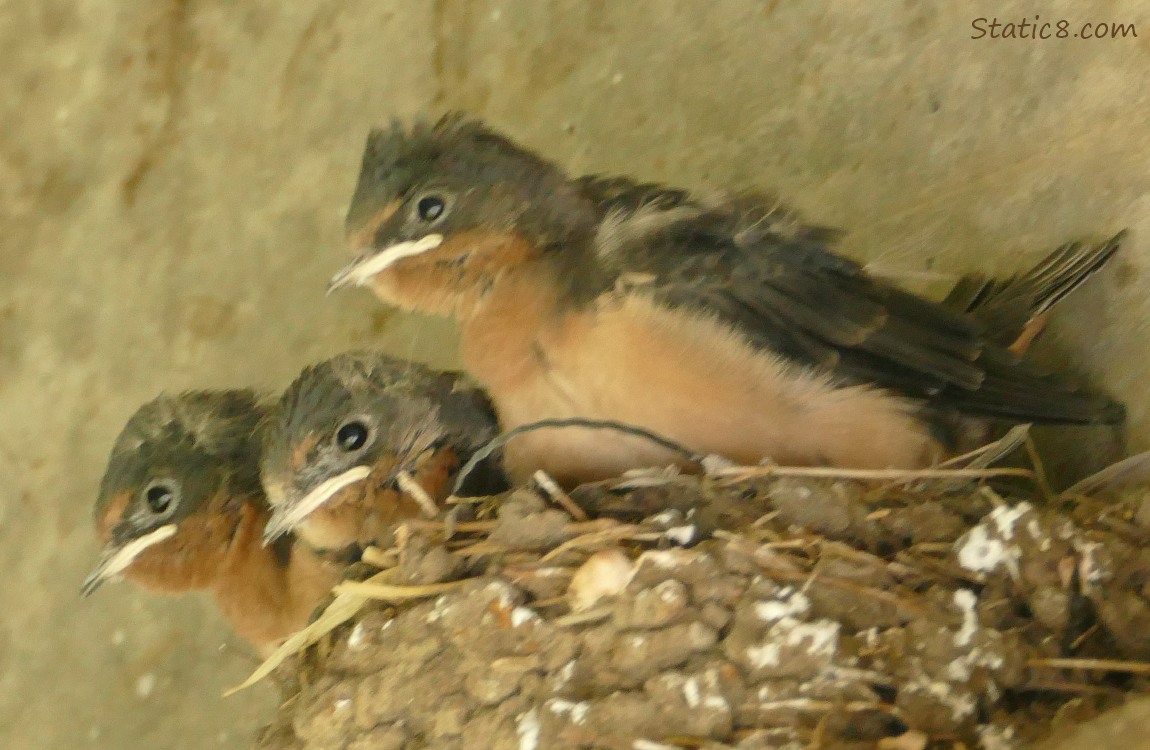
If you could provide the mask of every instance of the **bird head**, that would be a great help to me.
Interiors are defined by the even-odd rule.
[[[503,275],[517,268],[542,261],[553,248],[567,246],[594,230],[595,206],[558,167],[473,120],[450,114],[433,125],[417,124],[408,129],[394,123],[390,129],[373,131],[368,137],[358,181],[347,218],[348,238],[357,257],[332,278],[330,289],[348,286],[370,286],[383,301],[410,310],[456,316]]]
[[[123,573],[145,585],[173,590],[198,588],[213,559],[227,547],[240,505],[262,497],[258,475],[258,429],[265,412],[253,392],[238,391],[192,391],[175,396],[163,395],[144,405],[132,416],[114,444],[95,504],[95,522],[104,546],[100,560],[83,583],[81,592],[84,597],[94,592],[105,580]]]
[[[444,436],[440,407],[452,391],[453,376],[377,352],[349,352],[304,370],[287,389],[276,408],[266,436],[261,467],[263,482],[273,514],[265,530],[265,544],[292,530],[314,548],[341,548],[360,541],[366,519],[374,514],[401,518],[415,509],[396,486],[400,471],[410,471]]]

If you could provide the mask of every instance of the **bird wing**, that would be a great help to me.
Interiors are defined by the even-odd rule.
[[[499,432],[498,422],[493,404],[483,390],[468,380],[464,375],[457,373],[443,373],[451,377],[451,387],[449,392],[443,392],[438,399],[440,411],[440,419],[449,435],[455,436],[460,453],[466,457],[493,439]]]
[[[485,393],[462,373],[436,370],[411,362],[398,362],[394,372],[379,380],[384,383],[393,396],[415,400],[437,410],[439,428],[446,439],[465,457],[498,435],[498,424],[494,408]]]
[[[868,275],[859,264],[832,251],[833,230],[805,225],[775,206],[751,199],[732,200],[718,208],[678,198],[668,203],[616,201],[607,208],[593,249],[605,284],[614,291],[633,283],[666,305],[688,308],[718,317],[759,348],[770,350],[798,363],[832,372],[845,381],[874,383],[941,406],[981,415],[1028,421],[1071,422],[1113,421],[1120,418],[1120,407],[1111,402],[1068,389],[987,339],[977,319],[961,311],[920,297]]]
[[[462,373],[437,373],[439,383],[435,386],[434,400],[438,407],[438,417],[447,442],[455,451],[462,462],[466,462],[481,448],[485,446],[499,434],[499,427],[495,408],[485,393]],[[486,460],[476,466],[463,484],[456,490],[463,496],[490,496],[507,490],[511,487],[498,460]]]

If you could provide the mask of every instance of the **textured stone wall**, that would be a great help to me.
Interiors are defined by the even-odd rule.
[[[845,250],[902,271],[1020,268],[1068,237],[1134,227],[1124,258],[1074,299],[1049,347],[1129,401],[1135,448],[1150,448],[1150,403],[1139,384],[1150,357],[1143,342],[1150,317],[1150,77],[1150,2],[1048,2],[1038,12],[1050,19],[1136,23],[1139,37],[1114,40],[970,40],[972,16],[1033,17],[1032,3],[1007,2],[982,12],[958,4],[890,2],[436,0],[252,2],[205,0],[10,0],[0,3],[0,426],[0,602],[0,736],[5,747],[242,747],[275,698],[266,690],[222,701],[216,696],[253,664],[201,602],[161,600],[121,586],[81,603],[75,590],[95,555],[89,511],[110,442],[134,407],[162,390],[250,383],[276,389],[307,362],[349,346],[383,345],[438,364],[452,361],[453,341],[445,325],[398,319],[358,293],[325,300],[323,283],[342,260],[341,223],[366,127],[391,115],[465,107],[579,171],[627,172],[690,186],[772,186],[812,218],[850,228]]]

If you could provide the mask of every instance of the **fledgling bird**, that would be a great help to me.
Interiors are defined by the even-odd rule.
[[[897,288],[830,250],[836,232],[803,224],[776,204],[749,195],[715,200],[680,190],[610,177],[569,178],[560,168],[473,120],[451,115],[435,124],[375,131],[369,135],[347,222],[349,239],[359,256],[334,277],[330,286],[368,285],[382,301],[409,310],[455,317],[461,323],[463,365],[490,394],[505,430],[548,417],[615,420],[653,431],[701,454],[716,453],[739,462],[872,468],[928,466],[946,452],[934,416],[945,411],[1019,421],[1062,423],[1121,422],[1124,412],[1119,403],[1067,389],[986,336],[976,317]],[[567,484],[610,477],[630,468],[670,463],[673,454],[639,437],[565,428],[518,436],[505,447],[505,465],[517,479],[541,468]]]
[[[291,529],[316,550],[354,554],[364,546],[377,542],[389,526],[402,519],[418,517],[422,509],[403,480],[410,478],[433,504],[447,498],[461,464],[496,435],[498,428],[494,411],[485,395],[457,373],[443,372],[377,352],[349,352],[305,369],[282,395],[267,433],[261,466],[263,482],[275,513],[264,532],[267,543]],[[498,469],[477,479],[489,483],[485,489],[500,490]]]
[[[110,577],[120,574],[149,591],[174,594],[196,591],[209,592],[236,632],[266,656],[281,640],[306,625],[314,608],[338,581],[339,571],[288,535],[272,548],[261,544],[261,534],[270,514],[259,479],[260,431],[268,409],[251,390],[193,391],[174,396],[162,395],[141,407],[130,419],[114,444],[95,507],[95,523],[104,547],[101,559],[81,587],[86,597]]]

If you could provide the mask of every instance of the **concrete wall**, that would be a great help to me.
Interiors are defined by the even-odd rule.
[[[392,115],[463,108],[483,116],[578,171],[622,172],[692,186],[771,186],[813,218],[852,229],[844,249],[898,271],[1014,270],[1069,237],[1135,228],[1122,260],[1074,299],[1048,346],[1129,402],[1134,447],[1150,448],[1150,403],[1139,384],[1150,358],[1142,341],[1150,321],[1150,2],[1004,2],[984,12],[958,4],[906,2],[393,0],[228,3],[217,0],[7,0],[0,13],[0,355],[0,743],[7,747],[243,747],[275,697],[266,687],[223,701],[217,695],[255,665],[200,600],[161,600],[119,585],[81,603],[76,588],[96,554],[89,512],[110,443],[131,411],[161,390],[242,384],[281,388],[303,364],[350,346],[380,345],[439,365],[453,360],[451,331],[442,324],[398,319],[360,293],[324,299],[323,283],[344,258],[340,225],[367,127]],[[1135,23],[1138,37],[1112,40],[971,40],[973,17],[996,14],[1001,18]]]

